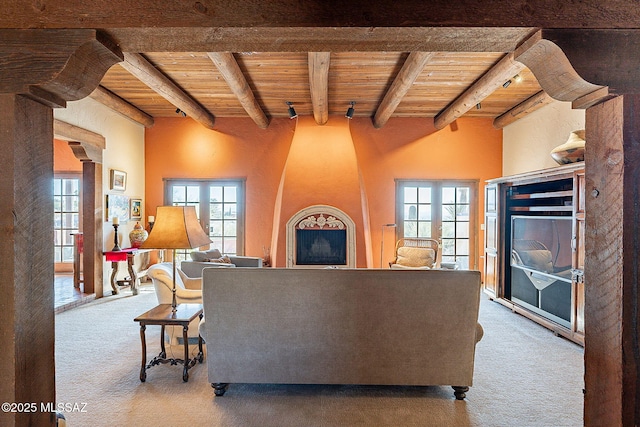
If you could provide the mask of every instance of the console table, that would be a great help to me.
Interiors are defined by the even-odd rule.
[[[133,320],[140,323],[140,332],[142,347],[142,360],[140,374],[140,382],[146,382],[146,370],[156,365],[169,363],[172,365],[183,364],[183,381],[187,382],[189,377],[188,370],[194,366],[196,362],[203,363],[203,344],[202,337],[198,337],[199,353],[193,358],[189,358],[188,328],[190,323],[198,316],[201,320],[203,316],[203,309],[201,304],[178,304],[176,308],[176,313],[172,312],[171,304],[161,304],[137,317]],[[166,325],[183,327],[184,355],[184,359],[167,358],[164,338]],[[146,361],[146,340],[145,331],[147,325],[161,325],[161,332],[160,336],[161,348],[159,355],[155,357],[147,364]]]
[[[119,290],[116,278],[118,270],[118,262],[126,261],[130,277],[130,279],[126,281],[131,288],[133,295],[138,295],[138,286],[139,282],[138,278],[138,274],[135,270],[134,265],[134,261],[135,255],[141,254],[147,254],[153,250],[150,249],[126,248],[119,251],[110,251],[104,252],[106,259],[106,261],[111,262],[112,270],[110,281],[112,289],[112,294],[115,295],[119,293]]]

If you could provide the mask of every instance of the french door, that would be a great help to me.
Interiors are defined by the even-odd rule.
[[[72,234],[81,231],[81,174],[56,174],[53,179],[54,219],[54,259],[56,271],[65,272],[73,271],[74,251],[74,239]]]
[[[176,206],[194,206],[199,220],[204,230],[212,240],[211,248],[219,249],[221,253],[231,255],[244,255],[244,226],[245,222],[244,184],[244,180],[182,180],[166,179],[165,184],[165,204]],[[177,258],[185,258],[188,251],[183,254],[176,253]]]
[[[456,263],[460,269],[477,269],[477,233],[476,229],[478,181],[441,181],[437,180],[421,181],[396,180],[396,197],[397,201],[396,212],[397,234],[398,238],[431,238],[437,240],[440,244],[441,262],[450,263]]]

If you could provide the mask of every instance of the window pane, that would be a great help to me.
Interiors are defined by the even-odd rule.
[[[443,205],[442,208],[442,220],[445,221],[454,221],[455,219],[455,206],[453,205]]]
[[[428,204],[432,203],[431,188],[432,187],[419,187],[418,190],[418,202],[421,203],[428,203]]]
[[[408,219],[413,220],[417,219],[417,206],[415,205],[405,205],[404,210],[404,219]]]
[[[54,215],[54,228],[59,229],[62,227],[62,214],[56,213]]]
[[[76,232],[79,230],[75,230],[71,229],[72,230],[65,230],[65,232],[63,236],[64,238],[64,245],[74,246],[73,245],[74,241],[74,237],[70,234]]]
[[[453,239],[444,239],[443,237],[442,242],[442,254],[445,255],[455,255],[455,240]]]
[[[54,212],[60,212],[62,209],[62,198],[59,196],[55,196],[54,199]]]
[[[456,260],[457,263],[459,267],[457,268],[467,270],[469,269],[469,257],[467,256],[458,256]]]
[[[455,238],[455,227],[453,222],[444,222],[442,225],[442,237],[445,238]]]
[[[223,251],[222,238],[220,237],[213,237],[211,238],[212,242],[210,246],[210,247],[214,249],[219,249],[222,253]]]
[[[186,201],[192,203],[198,203],[200,200],[200,190],[199,186],[188,186],[187,189],[187,197]]]
[[[61,193],[61,187],[62,187],[61,183],[61,179],[55,179],[53,180],[54,188],[54,195],[60,195]]]
[[[455,187],[443,187],[442,190],[442,203],[445,204],[450,204],[455,203]]]
[[[224,224],[224,233],[225,237],[234,236],[236,236],[236,228],[237,222],[233,220],[229,220],[231,221],[225,221]]]
[[[222,221],[210,221],[210,236],[222,236]]]
[[[176,205],[177,204],[185,203],[186,201],[186,188],[183,186],[173,186],[172,189],[172,204]]]
[[[224,253],[232,255],[237,253],[236,244],[236,239],[226,239],[228,238],[224,239]]]
[[[54,249],[54,262],[61,262],[62,257],[61,254],[61,247],[59,246],[55,246]]]
[[[467,239],[456,239],[456,254],[459,255],[469,255],[469,240]]]
[[[73,247],[64,246],[63,248],[62,246],[62,262],[73,262]]]
[[[210,202],[222,202],[223,200],[223,194],[222,192],[223,190],[221,186],[211,186],[210,189]]]
[[[78,211],[79,203],[79,197],[77,196],[63,196],[62,199],[62,207],[65,212],[76,212]]]
[[[469,194],[471,190],[467,187],[459,187],[455,190],[457,190],[457,203],[462,204],[466,204],[470,202]]]
[[[431,212],[431,205],[419,205],[418,208],[418,219],[421,220],[430,220],[432,219]]]
[[[223,218],[222,211],[222,204],[220,203],[211,203],[210,206],[210,218],[213,219],[221,219]]]
[[[426,238],[430,238],[431,236],[431,223],[429,222],[420,222],[418,226],[418,237]]]
[[[237,188],[234,186],[227,186],[225,187],[224,188],[224,201],[227,202],[237,202]]]
[[[461,238],[470,238],[469,222],[465,222],[459,221],[456,224],[456,237]]]
[[[79,195],[79,180],[77,179],[63,179],[62,182],[63,194],[68,195]]]
[[[233,219],[237,218],[237,206],[234,202],[230,204],[226,203],[224,205],[224,218],[227,219]]]
[[[405,221],[404,224],[404,237],[418,237],[418,225],[417,221]]]
[[[469,205],[458,205],[456,209],[456,219],[459,220],[468,221],[469,219]]]
[[[57,245],[61,245],[62,243],[62,231],[58,229],[59,230],[54,230],[54,244]]]
[[[79,226],[79,221],[78,214],[70,213],[66,213],[62,215],[63,219],[63,228],[68,229],[73,229],[71,228],[77,229]]]
[[[417,187],[405,187],[404,190],[404,203],[417,203]]]

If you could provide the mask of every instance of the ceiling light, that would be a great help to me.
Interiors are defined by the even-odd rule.
[[[175,112],[177,113],[175,114],[179,114],[183,116],[184,117],[188,116],[187,115],[185,112],[178,108],[177,108]]]
[[[504,84],[503,82],[503,85],[502,85],[504,89],[508,88],[511,83],[511,80],[507,80]]]
[[[482,108],[481,105],[480,101],[479,103],[476,104],[476,109],[479,110]]]
[[[353,118],[354,112],[354,106],[356,102],[355,101],[351,101],[350,104],[350,106],[347,111],[345,115],[346,118],[351,119]]]
[[[284,102],[288,105],[288,112],[290,119],[293,119],[297,117],[298,116],[293,106],[293,103],[288,101]]]
[[[518,74],[514,76],[513,79],[516,83],[519,83],[524,79]]]

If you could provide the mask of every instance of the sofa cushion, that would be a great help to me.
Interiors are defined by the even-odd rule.
[[[211,249],[206,251],[193,251],[189,254],[192,260],[198,262],[207,262],[211,260],[218,259],[222,257],[222,255],[218,249]]]
[[[430,267],[434,264],[435,251],[431,248],[407,247],[398,247],[396,264],[407,267]]]

